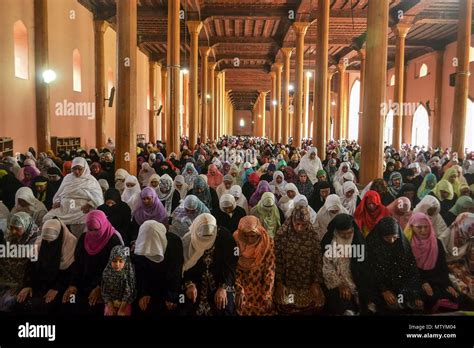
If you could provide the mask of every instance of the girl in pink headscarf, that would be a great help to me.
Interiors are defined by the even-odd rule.
[[[75,252],[75,265],[72,270],[71,278],[69,286],[63,294],[62,301],[66,306],[66,311],[70,311],[75,314],[95,314],[98,316],[103,313],[103,305],[98,305],[101,298],[101,284],[102,274],[107,265],[111,250],[118,245],[123,245],[122,239],[119,233],[111,225],[103,211],[93,210],[86,215],[86,232],[81,235],[78,240]],[[75,301],[70,301],[73,297]]]
[[[414,213],[409,220],[405,229],[405,234],[409,240],[419,273],[422,286],[422,299],[425,305],[425,309],[433,312],[438,311],[441,307],[447,310],[454,310],[459,308],[459,301],[464,299],[454,288],[450,280],[444,247],[441,241],[436,238],[436,234],[432,225],[430,218],[424,213]]]
[[[223,181],[223,174],[220,172],[215,164],[211,164],[208,168],[207,179],[208,177],[208,184],[210,188],[216,189]]]

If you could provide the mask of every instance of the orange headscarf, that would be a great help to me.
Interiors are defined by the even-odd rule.
[[[273,242],[269,235],[259,221],[257,217],[248,215],[242,218],[239,223],[237,231],[234,232],[233,236],[239,249],[239,254],[238,267],[247,270],[254,269],[260,267],[265,256],[273,247]],[[246,243],[243,237],[243,232],[255,231],[259,236],[259,240],[255,243],[250,245]]]

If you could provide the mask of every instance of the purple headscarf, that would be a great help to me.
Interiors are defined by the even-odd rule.
[[[271,190],[270,186],[268,182],[264,180],[263,180],[259,182],[259,183],[256,190],[252,195],[249,202],[250,206],[256,206],[260,200],[264,192],[271,192]]]
[[[115,234],[118,236],[123,246],[123,241],[119,233],[116,231],[107,218],[104,212],[99,210],[93,210],[87,214],[86,219],[86,224],[87,230],[84,241],[84,245],[86,252],[90,255],[95,255],[99,253],[107,244],[111,237]]]
[[[32,188],[32,185],[33,179],[37,177],[39,174],[39,170],[35,167],[30,166],[26,166],[23,168],[23,172],[24,174],[28,174],[32,177],[29,179],[28,180],[25,176],[22,181],[23,186]]]
[[[140,194],[140,200],[134,213],[133,212],[133,216],[138,224],[141,225],[148,220],[154,220],[163,224],[167,224],[167,214],[166,210],[161,202],[158,197],[156,192],[154,188],[149,187],[145,187]],[[143,197],[152,197],[153,201],[151,207],[146,207],[143,202]]]

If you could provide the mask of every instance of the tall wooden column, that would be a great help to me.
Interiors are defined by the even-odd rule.
[[[137,0],[121,0],[116,3],[117,11],[117,53],[118,57],[117,66],[118,70],[117,87],[117,102],[116,111],[117,115],[116,136],[116,154],[115,158],[116,168],[123,168],[132,174],[137,173],[136,141],[137,88]]]
[[[288,144],[289,136],[290,132],[289,128],[290,124],[289,115],[289,95],[290,73],[290,68],[291,70],[290,61],[291,55],[293,48],[283,48],[281,49],[284,59],[284,63],[283,86],[282,90],[283,94],[282,99],[282,144]]]
[[[340,62],[337,66],[337,69],[339,74],[338,105],[337,128],[337,133],[335,130],[335,138],[340,140],[347,139],[347,102],[348,84],[348,80],[346,70],[346,66],[344,62]]]
[[[168,129],[169,138],[167,141],[169,152],[175,152],[179,157],[180,149],[180,129],[179,125],[180,115],[180,74],[180,20],[179,16],[180,6],[180,0],[168,0],[168,21],[167,44],[167,69],[168,73],[167,96],[167,118],[169,121],[169,131]]]
[[[208,74],[209,89],[208,87],[210,98],[208,101],[209,123],[209,137],[212,141],[216,139],[215,134],[215,125],[216,119],[215,121],[216,116],[215,111],[215,70],[217,63],[215,62],[210,62],[208,68],[209,76]]]
[[[367,35],[366,50],[367,55],[366,60],[366,64],[364,94],[364,110],[365,114],[363,118],[364,128],[364,133],[371,135],[362,137],[361,146],[361,184],[365,185],[375,178],[380,178],[383,173],[382,169],[383,155],[383,120],[380,114],[380,104],[385,101],[386,71],[387,62],[388,30],[389,6],[390,0],[377,0],[368,3]]]
[[[392,141],[394,148],[398,151],[401,149],[403,122],[404,83],[405,61],[404,55],[405,53],[405,38],[410,28],[409,24],[399,23],[392,28],[392,30],[396,37],[395,69],[394,102],[399,105],[398,112],[394,114],[393,131]]]
[[[459,2],[459,16],[457,42],[457,51],[458,65],[456,71],[456,79],[454,101],[453,115],[452,122],[453,126],[452,141],[452,151],[458,153],[459,158],[465,159],[465,146],[464,148],[466,118],[467,114],[467,101],[469,89],[469,78],[470,74],[469,67],[469,60],[470,42],[472,19],[472,0],[464,0]]]
[[[210,47],[200,47],[201,63],[201,90],[202,106],[201,127],[201,131],[200,138],[202,143],[206,143],[208,135],[208,126],[209,122],[208,115],[208,97],[207,99],[208,91],[208,58],[210,50]]]
[[[275,141],[279,144],[282,140],[282,107],[281,99],[282,85],[282,69],[283,65],[280,63],[274,63],[273,66],[275,70],[276,77],[276,81],[275,99],[277,104],[275,108],[276,110],[276,114],[275,116],[276,120],[274,125],[275,127]]]
[[[95,128],[96,148],[102,148],[106,143],[107,139],[105,130],[106,126],[105,117],[105,75],[104,42],[104,34],[108,25],[104,20],[94,20],[94,42],[95,88],[95,122],[96,130]]]
[[[156,82],[155,77],[156,79],[156,75],[157,65],[155,61],[149,60],[149,108],[150,106],[149,113],[149,141],[155,143],[157,139],[156,134],[156,119],[155,114],[157,105],[156,100],[155,88]]]
[[[189,95],[190,93],[189,112],[189,146],[192,150],[197,142],[199,124],[198,123],[199,108],[198,95],[198,37],[203,25],[201,21],[187,21],[187,26],[191,37],[190,40],[190,59],[189,76],[190,88]]]
[[[434,101],[434,111],[433,134],[433,138],[432,143],[433,147],[441,146],[441,129],[442,125],[441,121],[442,117],[442,103],[443,81],[443,72],[444,54],[444,50],[439,50],[435,52],[436,66],[435,92]]]
[[[168,129],[169,127],[167,113],[168,115],[167,104],[167,71],[166,66],[162,66],[161,71],[161,89],[162,107],[163,105],[162,111],[160,116],[161,118],[161,136],[162,140],[164,143],[168,143]]]
[[[295,74],[296,80],[295,87],[295,91],[293,103],[294,107],[293,124],[293,145],[296,147],[301,147],[302,133],[303,105],[304,71],[304,39],[309,23],[301,22],[294,22],[293,27],[296,33],[296,55]]]
[[[360,61],[360,91],[359,108],[359,112],[358,135],[358,142],[359,140],[359,143],[363,136],[363,124],[362,119],[364,115],[364,92],[365,76],[364,78],[365,72],[365,62],[366,52],[365,48],[361,48],[358,52],[359,53]]]
[[[275,103],[276,89],[276,74],[274,70],[270,71],[271,82],[270,99],[270,117],[271,121],[270,123],[271,125],[270,132],[268,135],[270,139],[274,142],[276,141],[276,107]]]
[[[329,137],[328,130],[330,123],[328,123],[330,102],[328,103],[330,93],[328,88],[330,79],[328,75],[328,69],[329,29],[330,7],[330,2],[327,0],[318,0],[317,38],[316,53],[316,66],[314,82],[313,103],[314,107],[313,138],[313,142],[319,151],[320,156],[324,156],[326,147],[326,141]]]
[[[182,135],[187,135],[185,136],[189,137],[189,72],[185,72],[187,73],[182,72],[183,92],[183,116]]]
[[[308,138],[309,122],[310,124],[309,117],[309,85],[311,76],[309,71],[304,75],[303,96],[303,116],[304,114],[303,120],[302,135],[304,138]]]
[[[219,110],[219,91],[220,77],[220,73],[219,71],[215,71],[214,76],[214,92],[215,96],[214,101],[214,113],[215,117],[214,128],[214,134],[216,140],[219,136],[219,119],[220,115]]]
[[[160,62],[156,62],[156,82],[155,86],[156,92],[156,109],[157,111],[162,104],[163,106],[162,89],[162,66]],[[162,114],[160,114],[160,116],[156,118],[156,132],[157,140],[163,141],[162,140],[162,122],[160,121],[162,118]]]
[[[334,123],[335,114],[333,105],[332,104],[333,98],[331,89],[332,79],[335,73],[333,72],[328,72],[328,78],[327,82],[328,86],[327,101],[327,105],[326,126],[326,141],[330,141],[332,137],[331,130],[331,125],[332,127],[331,121]]]
[[[44,152],[51,149],[50,133],[49,96],[49,89],[48,84],[43,81],[43,72],[49,68],[48,30],[48,21],[47,0],[34,0],[34,21],[35,29],[34,33],[35,47],[35,76],[36,118],[36,130],[37,136],[38,152]]]
[[[267,92],[265,91],[261,91],[260,94],[260,109],[261,119],[260,123],[261,125],[260,132],[260,136],[263,137],[266,135],[266,130],[265,132],[266,124],[266,98]]]
[[[225,131],[224,127],[225,121],[225,114],[224,116],[225,110],[224,106],[225,96],[225,71],[222,71],[221,74],[221,82],[220,80],[221,86],[221,101],[220,105],[221,119],[221,129],[220,133],[221,135],[225,135]]]

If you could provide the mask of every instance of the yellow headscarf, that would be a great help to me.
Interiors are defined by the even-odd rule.
[[[460,195],[460,189],[461,183],[459,177],[456,179],[454,183],[452,183],[449,180],[450,177],[455,174],[458,175],[458,170],[454,166],[450,168],[443,174],[442,180],[445,180],[451,183],[453,188],[455,194],[459,197]]]
[[[440,191],[444,191],[449,192],[448,200],[452,200],[454,197],[454,191],[453,186],[448,180],[444,179],[441,179],[436,185],[432,191],[439,200],[441,201],[443,200]]]

